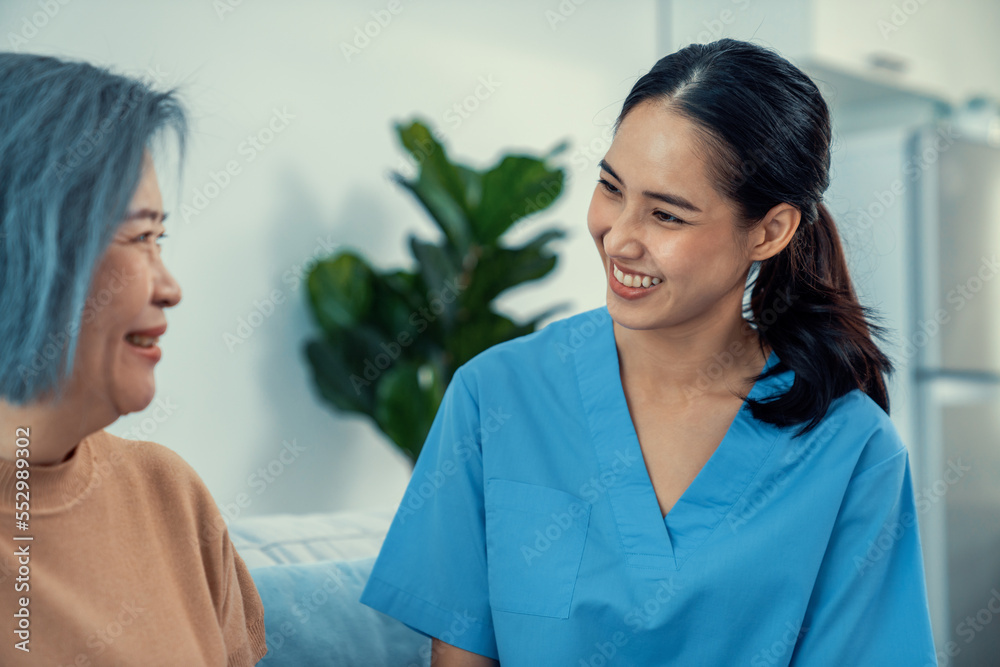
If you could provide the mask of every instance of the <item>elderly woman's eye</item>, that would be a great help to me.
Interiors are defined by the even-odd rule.
[[[133,241],[142,242],[148,240],[146,239],[154,233],[151,232],[146,232],[136,237]],[[161,234],[155,238],[158,246],[159,245],[159,241],[167,236],[166,232]]]

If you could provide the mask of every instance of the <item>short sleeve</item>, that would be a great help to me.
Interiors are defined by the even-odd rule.
[[[498,655],[492,621],[487,580],[482,456],[479,407],[463,378],[460,367],[448,385],[408,484],[360,599],[362,603],[395,618],[417,631],[468,651],[496,659]]]
[[[907,449],[903,446],[892,455],[853,476],[848,484],[808,605],[801,632],[792,655],[790,667],[811,667],[815,665],[892,665],[900,667],[937,667],[932,634],[918,524]],[[899,439],[892,428],[875,433],[874,437]]]
[[[264,623],[264,612],[262,602],[248,569],[231,542],[227,531],[223,531],[223,571],[227,579],[221,604],[218,610],[219,618],[227,653],[227,667],[252,667],[267,653]]]

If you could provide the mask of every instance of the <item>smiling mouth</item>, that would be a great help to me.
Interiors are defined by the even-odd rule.
[[[630,274],[624,272],[612,263],[613,274],[619,283],[628,287],[647,288],[654,286],[662,282],[660,278],[652,278],[648,275]]]

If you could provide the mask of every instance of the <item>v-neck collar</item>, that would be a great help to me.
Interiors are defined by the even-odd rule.
[[[767,457],[781,431],[775,426],[754,420],[745,400],[715,452],[664,518],[661,512],[624,394],[612,321],[605,305],[588,313],[596,328],[576,350],[574,356],[580,390],[601,472],[601,479],[615,518],[628,565],[637,568],[662,568],[677,570],[717,527],[746,489]],[[749,393],[749,398],[760,399],[771,394],[777,379],[787,373],[756,381]],[[765,371],[779,362],[773,349],[764,366]]]

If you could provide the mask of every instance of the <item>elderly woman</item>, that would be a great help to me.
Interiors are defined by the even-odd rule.
[[[149,146],[162,129],[174,127],[184,150],[185,114],[172,92],[156,92],[143,83],[85,64],[38,56],[0,53],[0,499],[0,607],[3,611],[0,665],[255,665],[266,652],[262,603],[243,561],[235,551],[214,501],[194,470],[169,449],[154,443],[123,440],[103,430],[120,416],[146,408],[155,395],[154,369],[162,353],[155,343],[167,330],[165,310],[179,303],[182,291],[160,258],[165,216]]]

